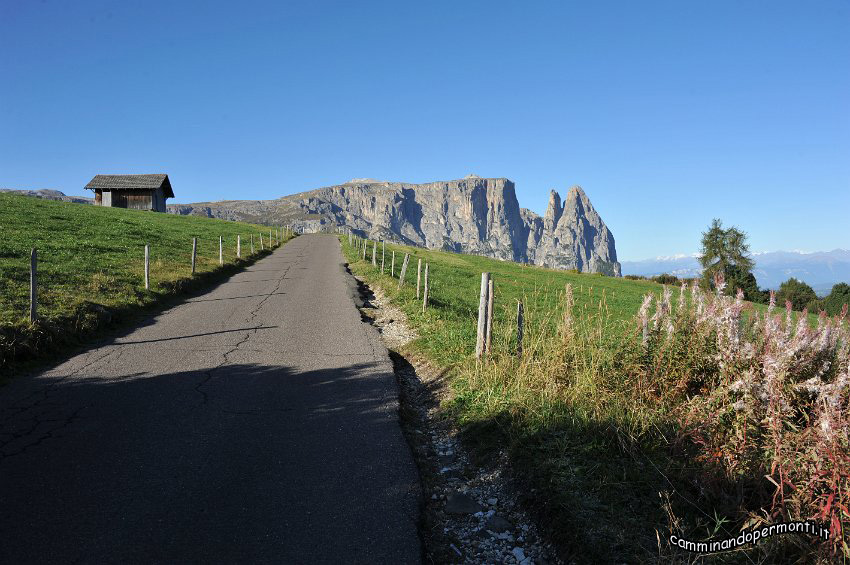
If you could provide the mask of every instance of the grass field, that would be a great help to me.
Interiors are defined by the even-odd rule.
[[[665,339],[663,329],[650,329],[649,343],[641,346],[641,324],[637,316],[646,294],[662,296],[663,287],[657,283],[546,269],[479,257],[387,244],[383,275],[379,245],[377,267],[371,266],[371,243],[365,262],[344,236],[341,240],[352,271],[383,290],[405,312],[420,336],[404,353],[422,357],[449,370],[452,399],[445,413],[454,418],[469,444],[484,458],[506,451],[517,475],[523,479],[539,516],[569,558],[582,562],[688,561],[694,557],[669,546],[667,537],[674,532],[698,539],[733,537],[765,501],[750,491],[764,489],[771,448],[767,439],[758,446],[749,470],[745,465],[725,474],[714,469],[688,438],[688,418],[696,414],[708,422],[716,409],[699,404],[721,381],[714,331],[694,324],[690,310],[694,297],[676,307],[675,332]],[[492,273],[495,299],[492,358],[476,364],[474,354],[480,276],[483,271]],[[799,557],[812,549],[805,540],[762,544],[758,553],[729,552],[718,559],[730,562]],[[430,264],[431,293],[427,312],[415,296],[417,259]],[[516,301],[523,300],[526,313],[525,355],[515,356]],[[412,254],[404,288],[388,275],[394,250],[396,279],[405,253]],[[761,319],[768,310],[766,306],[744,303],[739,324]],[[848,485],[846,462],[837,471],[841,485]],[[816,327],[817,319],[812,315],[807,326]],[[800,315],[791,313],[792,327]]]
[[[660,289],[656,283],[547,269],[477,256],[433,251],[404,246],[388,245],[386,249],[385,276],[373,279],[390,285],[389,275],[392,251],[396,252],[395,275],[398,276],[404,254],[411,253],[411,263],[406,277],[408,284],[397,297],[400,304],[407,306],[407,313],[418,327],[423,328],[422,338],[417,345],[433,359],[445,365],[460,362],[474,352],[475,335],[481,272],[490,272],[494,282],[494,294],[496,298],[494,318],[496,326],[508,323],[514,316],[517,300],[524,300],[528,315],[542,314],[558,305],[553,295],[563,291],[567,283],[572,283],[576,290],[576,304],[578,308],[595,308],[604,296],[611,318],[623,320],[631,318],[640,306],[643,294]],[[420,258],[431,265],[431,309],[424,316],[414,304],[417,262]],[[353,269],[375,278],[376,271],[371,268],[371,248],[368,262],[353,262]],[[378,251],[378,272],[380,268],[381,246]],[[349,259],[356,260],[354,253],[349,253]]]
[[[494,283],[494,348],[504,353],[513,346],[516,303],[523,300],[528,328],[535,324],[555,330],[561,310],[561,296],[567,283],[574,285],[576,310],[598,312],[602,299],[611,322],[621,321],[623,330],[640,307],[644,294],[661,290],[657,283],[546,269],[480,257],[391,245],[386,246],[384,275],[380,274],[381,246],[378,252],[377,269],[347,246],[347,238],[341,238],[353,272],[382,287],[404,311],[420,336],[409,351],[451,370],[454,401],[450,411],[483,457],[507,447],[515,465],[543,495],[536,502],[550,530],[574,532],[558,542],[572,545],[587,558],[599,559],[648,557],[652,554],[640,545],[655,544],[655,530],[661,518],[657,492],[663,489],[658,477],[642,472],[635,475],[633,458],[619,451],[608,433],[600,434],[594,428],[604,426],[597,418],[563,418],[571,407],[521,397],[526,391],[476,379],[474,355],[481,272],[490,272]],[[420,301],[415,298],[416,272],[419,259],[429,264],[430,293],[428,310],[422,314]],[[405,252],[412,254],[403,290],[397,291],[397,280],[390,277],[391,256],[394,251],[397,278]],[[615,547],[610,553],[596,544],[613,531],[616,537],[604,542]],[[535,336],[529,331],[524,342],[527,349]],[[580,502],[573,495],[577,492],[582,493]],[[586,524],[598,524],[592,531]]]
[[[152,304],[192,284],[211,280],[219,273],[231,270],[237,265],[236,248],[238,234],[242,237],[242,261],[251,256],[251,237],[254,236],[254,249],[259,254],[261,235],[265,249],[269,248],[269,227],[189,216],[179,216],[51,201],[16,195],[0,194],[0,315],[0,371],[11,358],[36,354],[40,344],[58,343],[57,338],[81,334],[99,325],[98,319],[105,311],[113,322],[124,312]],[[30,254],[32,248],[38,249],[39,295],[39,324],[33,327],[28,323]],[[144,244],[150,245],[150,291],[144,288]],[[191,276],[192,237],[198,237],[196,276]],[[224,269],[219,266],[219,236],[224,242]]]

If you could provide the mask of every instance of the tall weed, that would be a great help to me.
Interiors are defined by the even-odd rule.
[[[718,280],[713,295],[683,284],[675,294],[668,286],[659,295],[647,295],[631,324],[610,320],[604,294],[594,299],[595,307],[575,307],[574,292],[587,292],[568,285],[547,308],[527,314],[522,355],[516,355],[515,318],[505,313],[489,361],[468,364],[460,370],[462,395],[472,395],[479,417],[510,414],[513,428],[535,430],[574,426],[601,431],[637,464],[661,445],[668,452],[671,472],[695,494],[692,505],[705,507],[704,512],[724,512],[723,520],[744,527],[780,521],[814,519],[830,525],[830,541],[820,546],[823,556],[841,554],[849,558],[847,522],[850,517],[850,423],[846,417],[850,400],[850,355],[846,311],[831,319],[822,314],[814,326],[806,313],[777,312],[774,296],[766,313],[761,313],[743,300],[741,291],[734,297],[724,295],[725,282]],[[766,551],[812,553],[812,540],[789,539],[762,544]]]

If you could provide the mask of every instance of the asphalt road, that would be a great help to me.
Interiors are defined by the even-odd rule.
[[[422,561],[417,529],[420,490],[416,468],[398,422],[398,391],[388,354],[374,328],[362,322],[354,303],[354,280],[345,272],[338,241],[333,236],[302,235],[209,292],[170,309],[123,336],[107,341],[51,370],[17,378],[0,390],[0,563],[94,563],[139,562],[412,563]]]

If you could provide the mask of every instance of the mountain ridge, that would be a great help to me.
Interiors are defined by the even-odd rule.
[[[474,254],[550,267],[619,276],[620,272],[613,235],[604,223],[582,188],[574,185],[569,191],[562,205],[557,191],[550,192],[550,204],[544,217],[519,206],[513,182],[504,177],[488,178],[469,175],[462,179],[417,184],[403,182],[360,179],[269,200],[254,201],[240,200],[168,205],[168,213],[201,215],[225,219],[274,224],[286,224],[305,232],[333,230],[336,226],[345,226],[370,239],[383,239],[427,248]]]

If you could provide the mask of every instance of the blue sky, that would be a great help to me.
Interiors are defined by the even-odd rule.
[[[698,251],[700,234],[715,216],[748,232],[753,250],[850,248],[850,1],[444,2],[202,2],[4,1],[0,1],[0,187],[53,188],[77,195],[96,172],[168,172],[179,202],[238,198],[265,199],[362,177],[419,182],[459,178],[469,173],[513,179],[521,205],[543,213],[551,187],[564,194],[571,184],[582,185],[616,238],[618,256],[624,260]]]

